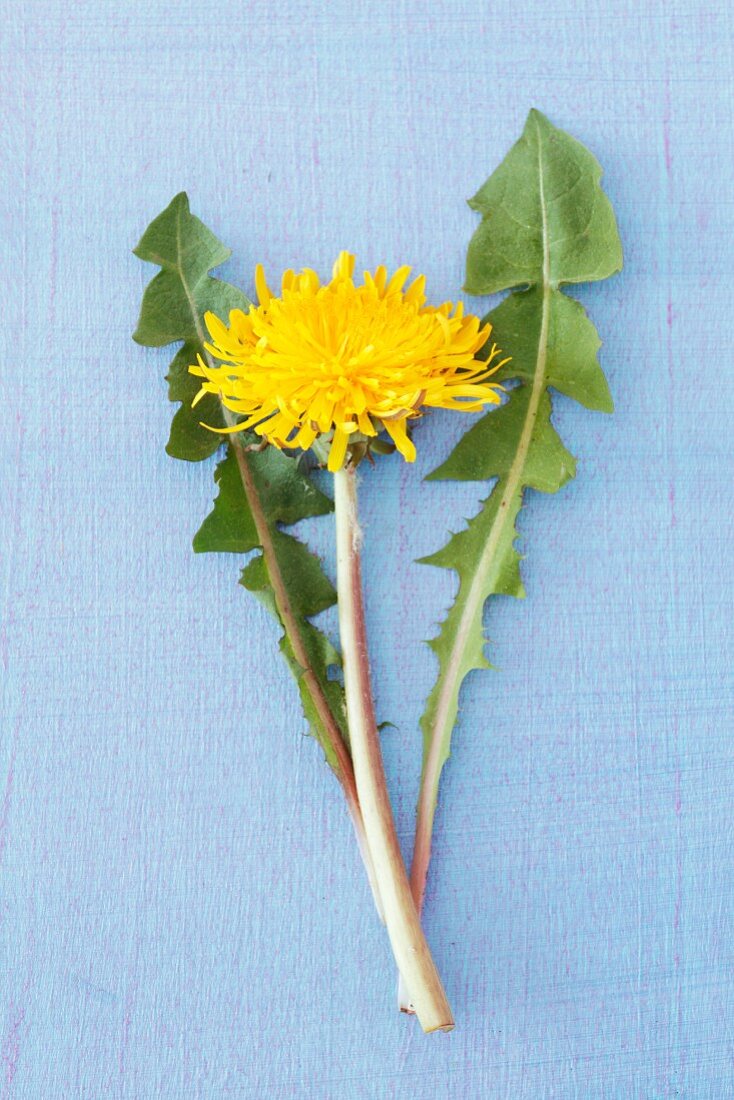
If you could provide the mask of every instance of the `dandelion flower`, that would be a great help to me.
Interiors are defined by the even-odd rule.
[[[474,358],[488,341],[492,328],[448,301],[438,307],[425,306],[425,276],[419,276],[404,290],[411,268],[401,266],[390,279],[383,265],[357,286],[353,280],[354,256],[342,251],[334,265],[332,281],[322,285],[315,271],[284,272],[280,297],[270,291],[260,264],[255,272],[259,306],[230,312],[228,326],[211,312],[204,315],[211,341],[190,371],[204,380],[196,401],[206,393],[217,394],[226,408],[243,418],[224,432],[252,429],[275,447],[309,449],[319,437],[330,442],[328,468],[333,472],[343,467],[350,443],[368,443],[384,429],[407,462],[415,460],[415,447],[407,432],[408,423],[432,407],[473,412],[488,404],[498,404],[500,386],[487,380],[505,362],[495,344],[482,362]]]

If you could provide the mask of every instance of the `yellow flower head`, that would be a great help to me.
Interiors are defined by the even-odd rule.
[[[230,312],[229,327],[209,311],[204,317],[213,343],[204,345],[209,357],[189,369],[204,380],[196,401],[207,392],[218,394],[226,408],[245,417],[227,432],[252,428],[274,446],[308,449],[319,436],[331,434],[328,468],[334,472],[343,466],[349,442],[370,440],[384,428],[405,460],[414,461],[415,449],[406,432],[407,421],[420,416],[423,408],[437,407],[473,411],[499,402],[498,385],[486,381],[502,364],[494,345],[486,362],[473,358],[487,341],[492,328],[448,302],[436,308],[425,306],[424,275],[402,290],[411,269],[403,266],[389,279],[385,267],[364,274],[363,286],[353,281],[354,256],[342,251],[334,266],[332,281],[322,286],[315,271],[284,272],[280,298],[272,295],[259,264],[255,275],[260,306]]]

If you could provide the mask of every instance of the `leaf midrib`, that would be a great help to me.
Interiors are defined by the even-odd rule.
[[[463,607],[446,671],[440,678],[442,685],[438,696],[424,773],[434,776],[430,789],[435,800],[441,767],[448,755],[448,747],[452,726],[449,720],[452,703],[460,689],[466,650],[472,626],[485,601],[486,584],[496,550],[502,537],[511,512],[509,505],[519,488],[545,383],[550,306],[550,301],[553,288],[550,279],[550,246],[544,182],[544,171],[540,128],[536,120],[538,147],[538,170],[543,252],[542,278],[543,292],[541,312],[541,322],[535,372],[526,416],[515,457],[506,476],[505,485],[498,509]]]
[[[317,672],[309,658],[307,649],[287,592],[287,587],[279,566],[268,523],[242,447],[235,440],[230,440],[236,456],[244,491],[251,508],[281,622],[290,642],[295,657],[301,668],[316,711],[324,727],[324,734],[331,741],[334,754],[339,763],[342,783],[354,784],[350,756],[327,698],[320,685]],[[209,365],[214,365],[205,345],[205,339],[194,298],[185,275],[181,258],[181,216],[177,213],[176,226],[177,270],[190,309],[198,340]],[[228,409],[220,402],[225,422],[231,426],[234,421]]]
[[[210,367],[214,367],[211,358],[205,347],[205,339],[192,291],[190,289],[185,275],[182,261],[181,224],[181,212],[177,209],[176,224],[177,269],[189,306],[194,324],[196,333],[204,354]]]

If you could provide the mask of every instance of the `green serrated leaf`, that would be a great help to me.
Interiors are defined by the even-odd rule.
[[[441,769],[449,755],[462,681],[474,669],[488,668],[482,620],[485,602],[492,595],[524,596],[514,529],[526,487],[553,493],[575,475],[575,462],[551,424],[550,386],[591,408],[611,412],[612,400],[596,356],[601,342],[581,305],[558,290],[560,284],[603,279],[622,268],[621,247],[612,208],[600,187],[601,168],[590,152],[536,111],[531,111],[520,140],[469,203],[483,216],[468,248],[466,290],[479,295],[526,285],[529,289],[511,294],[488,317],[494,327],[493,338],[512,359],[498,378],[519,381],[502,407],[481,417],[458,443],[449,457],[430,477],[463,480],[498,480],[478,514],[426,563],[456,571],[459,581],[458,596],[431,645],[439,660],[439,674],[423,715],[424,757],[416,847],[419,888],[423,887]]]
[[[470,243],[467,257],[466,292],[481,295],[519,286],[587,282],[606,278],[622,268],[621,245],[611,204],[600,188],[601,168],[594,156],[570,135],[554,127],[540,111],[531,110],[521,137],[501,164],[468,204],[484,216]]]
[[[450,753],[450,735],[458,710],[459,692],[464,679],[472,670],[492,668],[485,656],[485,639],[482,623],[484,600],[475,590],[476,578],[481,569],[483,591],[521,598],[525,596],[519,566],[521,558],[514,545],[517,534],[515,523],[522,501],[519,492],[507,497],[500,482],[464,530],[453,535],[447,545],[434,554],[422,559],[421,563],[456,570],[459,575],[459,592],[442,626],[440,634],[428,643],[439,658],[442,674],[437,680],[427,702],[422,721],[424,732],[423,766],[425,775],[432,749],[431,769],[437,770],[436,789],[441,770]],[[448,729],[448,736],[434,738],[432,731]],[[462,643],[447,650],[447,639],[454,643],[461,635]],[[477,569],[466,568],[466,562],[477,562]]]
[[[246,457],[261,499],[264,517],[275,532],[279,523],[290,525],[302,519],[325,514],[332,510],[333,504],[305,474],[299,460],[287,456],[273,447],[251,452]],[[245,553],[260,545],[258,532],[246,495],[235,450],[231,445],[225,458],[216,468],[215,477],[219,490],[213,509],[194,537],[193,545],[195,552],[224,552]]]
[[[556,290],[551,290],[545,364],[546,384],[590,409],[612,413],[613,403],[607,382],[599,364],[597,354],[601,344],[595,327],[578,301]],[[541,332],[542,308],[542,288],[535,287],[527,291],[511,294],[484,319],[493,325],[493,337],[501,346],[512,350],[512,359],[496,376],[498,380],[519,379],[532,382],[536,370]]]
[[[165,450],[173,457],[188,461],[200,461],[213,455],[223,444],[222,436],[203,427],[202,424],[220,428],[225,425],[220,403],[214,394],[206,394],[196,407],[192,409],[192,403],[200,388],[199,380],[189,372],[189,366],[196,362],[197,344],[185,343],[171,362],[167,379],[169,384],[168,397],[173,402],[181,402],[181,406],[173,417],[169,439]]]
[[[260,451],[249,448],[254,438],[225,438],[200,424],[222,427],[225,423],[221,404],[210,394],[192,408],[200,384],[187,370],[205,350],[204,314],[208,310],[225,319],[233,308],[248,310],[251,304],[239,289],[209,275],[211,270],[229,258],[230,252],[190,210],[187,195],[181,192],[147,228],[134,254],[162,268],[145,290],[134,340],[154,348],[178,341],[184,342],[171,363],[168,376],[170,400],[182,404],[174,416],[167,451],[175,457],[194,462],[210,456],[224,443],[228,451],[214,472],[219,491],[212,510],[193,539],[196,552],[246,552],[263,549],[244,569],[241,581],[278,617],[284,631],[280,647],[297,681],[309,727],[345,786],[353,782],[347,745],[343,689],[330,675],[340,659],[330,642],[308,619],[336,602],[335,591],[317,559],[300,541],[280,528],[331,511],[334,505],[310,480],[299,461],[270,447]]]
[[[428,476],[427,480],[486,480],[493,477],[506,477],[512,469],[528,422],[529,404],[532,399],[532,387],[521,386],[510,391],[507,402],[496,411],[481,418],[461,439],[447,460]],[[575,475],[576,460],[564,446],[550,420],[551,402],[547,393],[542,393],[531,425],[523,471],[523,485],[553,494]]]
[[[180,192],[145,232],[134,252],[140,259],[161,266],[162,270],[153,279],[145,290],[138,325],[132,339],[145,346],[162,346],[178,340],[188,341],[200,347],[204,343],[205,335],[202,323],[204,313],[211,309],[225,318],[233,308],[248,310],[250,302],[238,288],[209,276],[209,272],[229,258],[231,252],[190,211],[186,192]]]
[[[304,675],[302,666],[295,655],[289,638],[284,634],[281,639],[280,649],[298,686],[304,716],[312,733],[319,740],[326,760],[339,777],[342,773],[342,764],[335,750],[335,740],[331,737],[318,737],[317,732],[324,723],[317,699],[319,695],[324,700],[340,731],[344,745],[349,751],[349,740],[343,689],[341,683],[329,677],[328,670],[339,666],[342,660],[326,636],[311,624],[307,622],[303,637],[310,664],[318,686],[318,695],[314,688],[313,680]]]
[[[214,476],[219,490],[212,509],[193,538],[193,548],[196,553],[217,552],[246,553],[259,545],[259,538],[255,522],[243,487],[239,468],[234,450],[230,445],[226,457],[217,465]]]
[[[311,618],[336,603],[336,591],[324,573],[318,558],[299,540],[282,531],[275,531],[273,543],[281,572],[285,579],[291,596],[291,607],[300,618]],[[250,561],[242,572],[241,581],[244,587],[253,592],[273,614],[277,612],[266,564],[261,554]]]
[[[224,319],[233,308],[247,310],[251,303],[237,287],[208,275],[212,268],[223,263],[231,253],[190,210],[187,194],[182,191],[148,227],[134,252],[140,259],[163,267],[145,290],[138,323],[133,339],[140,344],[157,347],[184,340],[169,369],[169,399],[183,403],[173,419],[167,450],[173,457],[189,461],[199,461],[212,455],[222,444],[222,437],[202,426],[222,427],[224,423],[220,404],[213,395],[208,395],[193,409],[192,403],[200,384],[187,369],[204,350],[205,334],[203,315],[209,309]]]
[[[274,531],[273,544],[279,567],[289,593],[293,611],[301,621],[300,642],[308,656],[308,664],[316,677],[321,695],[326,701],[348,747],[348,731],[342,685],[329,675],[340,666],[340,656],[328,638],[307,620],[336,603],[336,591],[324,573],[318,558],[301,542],[285,532]],[[331,737],[318,735],[323,723],[315,703],[312,683],[304,675],[304,668],[297,658],[290,638],[284,632],[279,646],[298,685],[305,717],[321,744],[328,763],[339,774],[339,763]],[[266,563],[262,554],[257,554],[243,570],[240,583],[257,597],[273,616],[280,618]]]

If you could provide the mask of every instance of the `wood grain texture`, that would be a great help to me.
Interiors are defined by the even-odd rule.
[[[260,1097],[285,1098],[720,1098],[734,1091],[733,601],[732,350],[734,20],[729,3],[576,0],[374,4],[307,0],[130,3],[2,0],[0,239],[5,302],[0,385],[0,662],[0,1097],[16,1100]],[[305,732],[294,690],[274,653],[275,627],[237,583],[236,559],[193,556],[189,542],[213,494],[211,466],[176,463],[166,456],[165,353],[137,349],[130,340],[147,271],[130,253],[147,221],[184,187],[196,212],[235,250],[225,276],[250,288],[256,260],[272,272],[306,262],[324,270],[345,246],[364,264],[412,262],[427,274],[433,298],[456,297],[475,217],[464,204],[517,137],[531,105],[577,136],[601,159],[626,251],[624,275],[579,293],[598,326],[618,412],[608,419],[558,400],[557,424],[579,460],[578,478],[553,500],[531,494],[521,517],[527,602],[497,601],[487,621],[497,672],[470,678],[443,791],[425,921],[458,1021],[452,1035],[426,1038],[394,1011],[395,985],[386,938],[375,919],[338,787]],[[401,840],[409,848],[419,769],[418,717],[435,668],[424,645],[452,592],[450,575],[414,565],[474,508],[476,486],[417,482],[449,449],[463,425],[446,413],[420,426],[418,468],[382,461],[362,485],[367,603],[380,717],[398,723],[383,736]],[[308,525],[333,567],[329,522]]]

